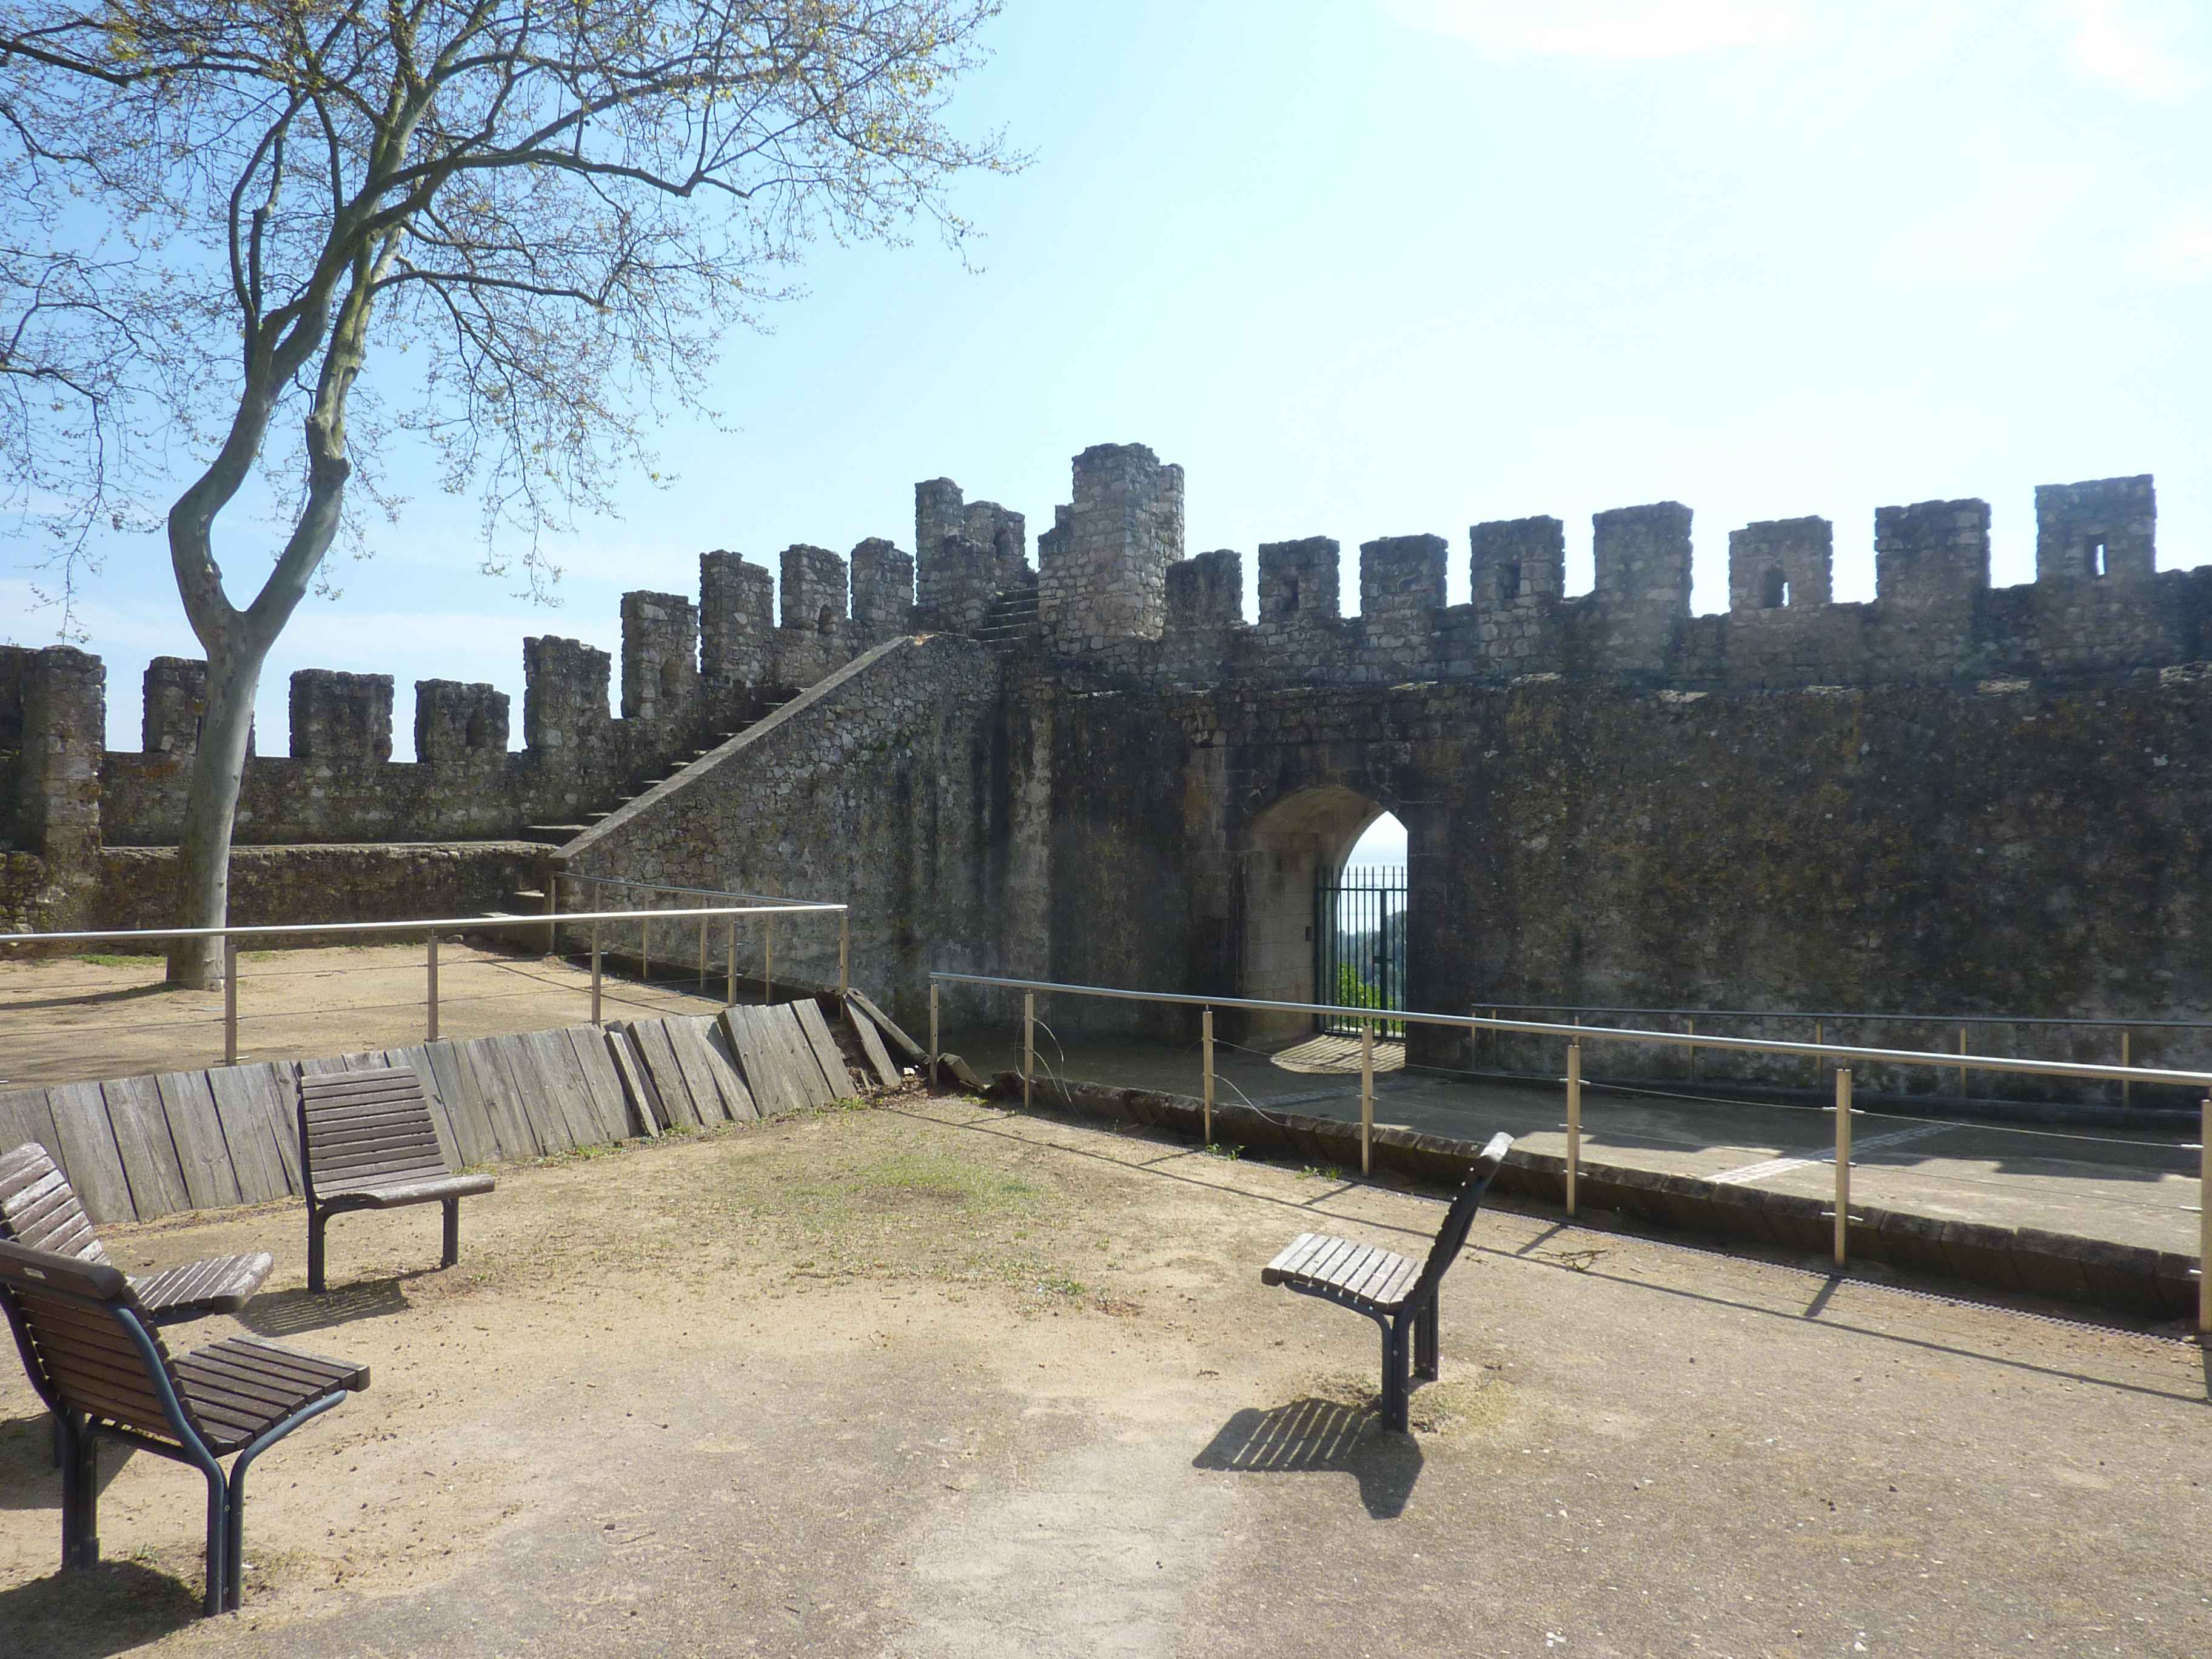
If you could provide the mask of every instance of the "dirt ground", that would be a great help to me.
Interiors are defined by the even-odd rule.
[[[158,957],[97,955],[77,957],[0,961],[0,1089],[223,1065],[223,994],[167,988]],[[239,994],[240,1060],[302,1059],[422,1042],[426,1028],[426,951],[419,944],[241,952]],[[448,940],[440,949],[441,1037],[459,1039],[580,1024],[591,1019],[590,969],[561,958],[505,954]],[[695,977],[664,962],[651,985],[608,974],[603,980],[603,1012],[607,1020],[715,1012],[720,1006],[720,976],[711,976],[703,999]]]
[[[1365,1410],[1377,1363],[1373,1328],[1346,1312],[1259,1285],[1258,1267],[1297,1231],[1322,1229],[1416,1251],[1440,1218],[1440,1200],[939,1097],[892,1103],[501,1170],[499,1191],[465,1207],[462,1265],[436,1272],[436,1209],[338,1219],[328,1297],[302,1290],[302,1214],[289,1205],[115,1230],[110,1247],[133,1270],[221,1250],[270,1248],[280,1265],[246,1327],[300,1347],[373,1364],[373,1385],[264,1456],[252,1478],[243,1613],[196,1619],[202,1487],[187,1469],[106,1450],[100,1570],[58,1577],[58,1486],[35,1401],[13,1367],[0,1376],[0,1655],[76,1659],[136,1651],[236,1656],[738,1655],[2202,1655],[2212,1647],[2206,1357],[2192,1347],[1486,1211],[1445,1287],[1443,1382],[1418,1393],[1414,1435],[1385,1435]],[[185,1347],[238,1328],[215,1319],[170,1334]]]

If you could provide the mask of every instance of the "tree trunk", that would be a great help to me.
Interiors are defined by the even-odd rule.
[[[227,921],[228,866],[234,820],[260,673],[274,638],[257,639],[241,619],[209,653],[204,711],[187,799],[176,874],[174,925],[182,927],[217,927]],[[173,986],[207,990],[222,985],[223,955],[221,939],[199,938],[172,940],[167,955],[167,982]]]

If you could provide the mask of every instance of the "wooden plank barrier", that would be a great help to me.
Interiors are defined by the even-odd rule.
[[[831,1104],[856,1092],[857,1080],[818,1005],[811,998],[767,1006],[733,1005],[719,1016],[681,1016],[417,1045],[297,1061],[273,1061],[0,1091],[0,1152],[27,1141],[45,1146],[67,1174],[96,1224],[127,1223],[185,1211],[274,1201],[302,1195],[295,1115],[298,1076],[404,1065],[421,1077],[441,1147],[451,1168],[469,1169],[667,1131],[748,1122]],[[871,1021],[854,1036],[872,1072],[896,1079]]]

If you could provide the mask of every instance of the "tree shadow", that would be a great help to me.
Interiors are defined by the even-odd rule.
[[[1373,1410],[1310,1396],[1267,1410],[1248,1408],[1236,1413],[1193,1461],[1194,1469],[1251,1474],[1349,1474],[1357,1480],[1363,1505],[1374,1519],[1395,1519],[1403,1512],[1424,1465],[1423,1453],[1413,1437],[1388,1432]]]
[[[0,1633],[5,1633],[7,1653],[41,1656],[41,1659],[100,1659],[130,1651],[193,1622],[201,1613],[201,1594],[178,1579],[137,1561],[118,1560],[65,1573],[58,1571],[0,1591]]]
[[[322,1293],[301,1288],[258,1295],[234,1316],[256,1335],[274,1339],[302,1334],[368,1319],[392,1316],[404,1311],[410,1305],[404,1294],[404,1275],[342,1285]]]
[[[75,1006],[97,1007],[143,1000],[183,989],[160,982],[92,991],[60,994],[46,997],[29,997],[12,1000],[6,1005],[11,1012]],[[204,995],[204,992],[191,991],[186,994]]]

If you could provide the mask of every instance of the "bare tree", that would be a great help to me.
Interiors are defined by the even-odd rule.
[[[167,508],[167,533],[178,591],[208,660],[206,705],[179,854],[178,924],[223,921],[232,828],[255,695],[267,653],[313,584],[356,496],[379,498],[378,439],[412,432],[434,447],[447,488],[481,493],[489,567],[546,579],[540,533],[607,504],[611,486],[642,461],[665,399],[697,405],[720,334],[779,296],[774,277],[813,236],[898,241],[919,217],[956,240],[967,230],[944,196],[956,174],[1016,165],[996,136],[963,140],[943,118],[953,82],[978,62],[976,35],[999,0],[110,0],[91,5],[0,0],[0,207],[9,209],[0,257],[0,479],[58,532],[64,590],[73,588],[89,526],[125,511],[163,440],[194,444],[191,481]],[[288,503],[269,574],[240,605],[224,583],[216,532],[259,466]],[[220,978],[220,953],[198,945],[171,952],[171,981],[204,986]]]

